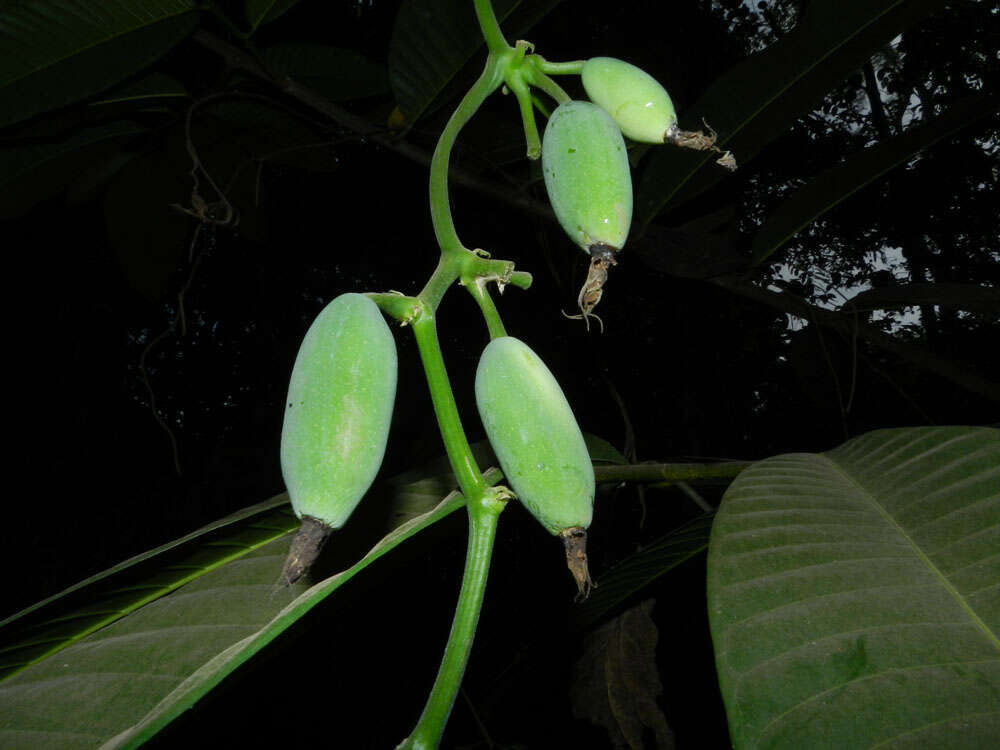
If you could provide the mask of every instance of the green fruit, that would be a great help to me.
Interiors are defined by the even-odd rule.
[[[594,585],[589,573],[586,550],[587,530],[591,523],[595,485],[593,467],[581,432],[564,394],[548,368],[527,345],[514,337],[500,337],[491,341],[482,354],[477,371],[475,386],[477,404],[485,430],[508,483],[523,504],[548,531],[562,539],[565,548],[567,565],[578,586],[578,599],[585,599]]]
[[[661,144],[670,138],[668,134],[676,128],[677,118],[671,98],[659,82],[640,68],[618,59],[607,57],[596,57],[588,60],[582,68],[582,83],[590,99],[610,115],[624,134],[635,141]]]
[[[571,101],[558,106],[548,121],[543,138],[542,163],[547,193],[558,220],[573,241],[593,256],[607,257],[622,248],[628,235],[632,215],[633,199],[631,177],[625,144],[618,126],[603,109],[589,102]]]
[[[508,336],[492,340],[481,355],[475,383],[477,405],[488,437],[509,484],[520,500],[551,534],[562,534],[571,529],[587,529],[591,522],[595,484],[592,463],[581,432],[563,392],[547,367],[529,347],[519,340]]]
[[[296,516],[314,518],[330,530],[342,527],[372,483],[383,460],[394,403],[397,378],[397,356],[393,337],[375,302],[360,294],[351,293],[338,296],[322,310],[307,332],[298,353],[290,381],[281,438],[281,468]]]

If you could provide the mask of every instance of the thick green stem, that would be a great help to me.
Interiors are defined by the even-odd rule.
[[[439,344],[434,313],[425,306],[419,316],[412,324],[428,383],[433,405],[446,450],[462,492],[471,504],[479,500],[487,486],[475,461],[463,429]]]
[[[474,637],[484,595],[498,517],[506,502],[504,491],[491,489],[478,503],[469,502],[469,535],[466,563],[460,595],[446,649],[433,687],[419,721],[410,736],[398,747],[431,750],[438,747],[455,700],[468,659]]]
[[[474,0],[474,4],[478,21],[487,46],[491,53],[498,53],[510,48],[503,35],[490,0]]]

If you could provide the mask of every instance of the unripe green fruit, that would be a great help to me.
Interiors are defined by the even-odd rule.
[[[590,254],[607,256],[623,247],[629,231],[633,206],[631,177],[625,144],[618,126],[603,109],[589,102],[571,101],[558,106],[548,121],[543,138],[542,163],[547,193],[558,220],[573,241]]]
[[[591,522],[595,483],[592,463],[581,432],[564,394],[548,368],[527,345],[514,337],[500,337],[491,341],[482,354],[477,371],[475,386],[477,404],[485,430],[509,484],[520,500],[551,534],[562,534],[572,529],[587,529]]]
[[[321,311],[304,337],[294,365],[290,381],[281,438],[281,468],[296,516],[313,518],[333,530],[342,527],[372,483],[383,460],[394,403],[397,378],[397,358],[394,339],[376,303],[361,294],[349,293],[337,297]]]
[[[668,133],[677,127],[677,118],[671,98],[661,84],[640,68],[619,59],[607,57],[596,57],[588,60],[582,68],[582,83],[590,99],[610,115],[627,137],[640,142],[662,144],[668,139]]]

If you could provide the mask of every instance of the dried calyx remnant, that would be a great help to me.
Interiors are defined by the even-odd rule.
[[[574,527],[564,530],[560,534],[565,549],[567,566],[573,577],[578,589],[575,601],[579,602],[585,600],[589,597],[591,590],[597,586],[590,577],[586,547],[587,543],[587,533],[585,529],[578,527]]]
[[[312,566],[333,529],[317,519],[309,516],[303,516],[300,528],[292,542],[282,570],[281,579],[286,586],[296,583]]]
[[[579,293],[577,302],[581,313],[577,315],[569,315],[564,312],[564,316],[571,319],[583,319],[589,331],[589,317],[597,319],[603,333],[604,328],[602,319],[592,312],[602,297],[604,285],[607,281],[610,268],[618,263],[615,259],[616,249],[606,244],[598,243],[591,246],[589,250],[591,257],[587,277]]]
[[[684,148],[701,151],[708,150],[722,155],[715,162],[730,171],[735,171],[737,167],[736,159],[731,152],[722,150],[715,146],[717,134],[703,119],[703,124],[708,131],[707,135],[700,131],[687,131],[681,130],[674,124],[664,133],[664,142]]]

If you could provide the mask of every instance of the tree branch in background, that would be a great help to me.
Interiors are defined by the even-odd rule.
[[[742,280],[733,274],[746,270],[749,261],[733,247],[727,238],[710,235],[696,236],[692,233],[647,224],[642,236],[633,246],[635,253],[653,268],[685,278],[700,278],[780,311],[816,321],[849,337],[855,335],[854,322],[842,314],[826,310],[786,293],[775,293]],[[374,142],[412,161],[430,166],[430,154],[326,99],[318,93],[287,78],[277,80],[248,53],[208,32],[199,29],[192,37],[194,41],[222,57],[230,66],[276,86],[290,97],[348,129],[370,138]],[[1000,403],[1000,387],[975,373],[958,367],[920,347],[909,344],[866,325],[858,324],[856,333],[871,343],[994,403]],[[533,216],[555,221],[553,212],[549,207],[525,194],[505,189],[451,165],[448,176],[455,183],[489,196]]]

